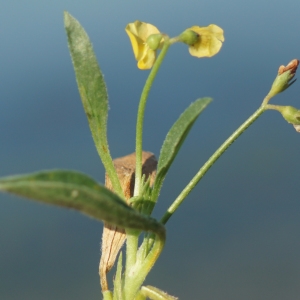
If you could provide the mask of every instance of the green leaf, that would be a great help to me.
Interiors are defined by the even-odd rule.
[[[178,298],[171,296],[157,288],[152,286],[144,286],[141,288],[141,292],[147,297],[152,300],[177,300]]]
[[[114,280],[114,289],[113,300],[121,300],[122,298],[122,252],[120,252],[118,260],[116,274]]]
[[[103,300],[113,300],[113,296],[111,291],[107,290],[108,291],[104,291],[103,294]]]
[[[91,43],[87,34],[78,21],[67,12],[65,11],[64,16],[65,27],[67,35],[69,48],[75,72],[76,79],[82,102],[88,121],[89,125],[98,153],[107,172],[112,182],[114,190],[118,195],[123,196],[123,192],[110,155],[107,139],[107,127],[108,105],[108,98],[106,86],[103,76],[97,62]]]
[[[134,300],[147,300],[147,298],[141,290],[139,291],[138,292],[136,296],[135,296]]]
[[[123,228],[138,229],[138,230],[151,231],[162,237],[166,236],[164,226],[154,219],[138,213],[124,202],[120,197],[103,186],[98,184],[95,180],[82,173],[72,171],[56,170],[51,171],[45,171],[31,174],[14,176],[0,178],[0,190],[28,198],[36,200],[43,203],[56,205],[77,210],[89,216]]]
[[[211,98],[203,98],[195,101],[181,114],[179,118],[174,124],[169,131],[165,139],[161,149],[157,169],[157,173],[153,189],[152,196],[152,201],[156,202],[160,192],[163,182],[168,171],[179,150],[193,125],[199,115],[207,106],[212,100]]]

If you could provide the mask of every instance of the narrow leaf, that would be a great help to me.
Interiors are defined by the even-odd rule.
[[[178,298],[172,296],[167,294],[168,293],[164,292],[157,288],[152,286],[144,286],[141,288],[141,292],[150,299],[153,300],[177,300]]]
[[[152,201],[156,203],[161,188],[166,175],[180,148],[188,134],[194,123],[199,115],[207,106],[212,100],[211,98],[203,98],[197,100],[190,105],[181,115],[171,128],[166,137],[161,149],[157,169],[157,173],[156,178],[153,189],[152,196]]]
[[[67,35],[69,48],[75,72],[76,79],[82,102],[88,121],[89,125],[98,153],[111,180],[114,190],[118,195],[123,196],[123,194],[110,154],[107,139],[107,127],[108,105],[108,98],[106,86],[103,76],[97,62],[91,43],[87,34],[78,21],[67,12],[65,12],[64,17],[65,27]]]
[[[136,296],[135,296],[134,300],[147,300],[147,298],[141,290],[139,291],[138,292]]]
[[[108,291],[104,291],[103,294],[103,300],[113,300],[113,296],[111,291],[107,290]]]
[[[89,216],[123,228],[128,228],[154,232],[160,236],[164,237],[165,233],[164,226],[152,218],[140,214],[130,207],[118,196],[86,175],[78,172],[59,170],[53,170],[24,175],[5,177],[0,179],[0,190],[35,200],[43,203],[56,205],[77,210]]]
[[[122,253],[121,251],[118,260],[116,274],[114,280],[114,295],[113,300],[122,300]]]

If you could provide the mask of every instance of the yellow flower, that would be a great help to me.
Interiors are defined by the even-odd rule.
[[[188,29],[193,31],[199,35],[199,38],[197,42],[189,47],[189,51],[192,56],[201,57],[209,57],[213,56],[218,53],[222,46],[222,42],[224,42],[224,40],[223,29],[216,25],[212,24],[208,25],[210,26],[204,27],[194,26]]]
[[[147,43],[148,37],[154,34],[160,34],[159,30],[154,26],[148,23],[137,21],[133,22],[135,23],[130,23],[126,26],[125,30],[129,37],[131,42],[135,58],[138,62],[138,69],[150,69],[153,65],[155,61],[156,57],[156,50],[151,49]]]

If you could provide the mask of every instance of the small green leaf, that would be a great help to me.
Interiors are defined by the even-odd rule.
[[[113,300],[121,300],[122,298],[122,252],[120,252],[118,260],[116,274],[114,280],[114,291]]]
[[[156,203],[161,188],[166,175],[180,148],[188,134],[194,123],[199,115],[207,106],[212,100],[211,98],[203,98],[195,101],[181,114],[179,118],[174,124],[171,128],[166,137],[161,149],[157,169],[157,173],[153,189],[152,196],[152,201]]]
[[[107,290],[108,291],[104,291],[103,294],[103,300],[113,300],[113,296],[111,291]]]
[[[77,210],[89,216],[123,228],[136,229],[146,231],[151,231],[164,238],[165,234],[165,230],[163,225],[154,219],[143,215],[137,212],[125,203],[120,197],[103,186],[99,185],[96,181],[82,173],[72,171],[56,170],[23,175],[6,177],[0,179],[0,191],[5,191],[20,196],[33,199],[39,202],[56,205]]]
[[[144,286],[141,288],[141,292],[148,298],[152,300],[177,300],[178,298],[171,296],[157,288],[152,286]]]
[[[107,139],[108,98],[106,85],[102,74],[97,62],[90,39],[85,31],[78,21],[67,12],[65,12],[64,17],[65,27],[67,35],[69,48],[75,72],[76,79],[82,102],[88,121],[89,125],[98,153],[107,172],[111,180],[115,192],[123,198],[123,193],[110,154]]]
[[[141,290],[139,291],[138,292],[136,296],[135,296],[134,300],[147,300],[147,298]]]

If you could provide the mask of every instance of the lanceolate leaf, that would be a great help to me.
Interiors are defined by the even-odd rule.
[[[117,265],[116,275],[114,279],[114,295],[113,300],[121,300],[122,298],[122,252],[120,252]]]
[[[141,293],[148,297],[149,299],[154,300],[177,300],[179,299],[175,297],[167,294],[166,292],[162,291],[159,289],[155,287],[151,286],[143,286],[141,289]]]
[[[107,139],[107,126],[108,104],[108,98],[106,86],[103,76],[97,62],[91,43],[87,34],[78,21],[65,11],[64,16],[65,27],[67,35],[69,48],[75,72],[78,87],[86,115],[88,119],[90,129],[98,152],[106,170],[111,180],[115,192],[121,196],[124,195],[123,194],[109,151]]]
[[[190,105],[181,115],[171,128],[166,137],[161,149],[157,169],[157,173],[153,189],[152,196],[152,201],[156,201],[160,192],[163,182],[168,171],[180,148],[197,118],[199,115],[207,106],[212,100],[211,98],[203,98],[197,100]]]
[[[78,172],[59,170],[52,171],[47,171],[25,175],[5,177],[0,179],[0,190],[35,200],[43,203],[56,205],[77,210],[94,218],[122,227],[147,231],[151,231],[163,237],[165,231],[163,225],[158,222],[154,219],[140,214],[130,207],[120,198],[115,194],[86,175]]]

